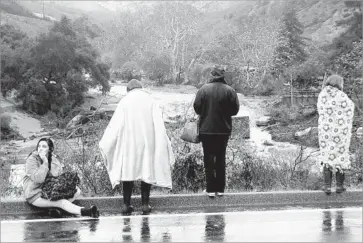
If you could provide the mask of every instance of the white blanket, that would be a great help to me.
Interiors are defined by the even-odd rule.
[[[160,107],[148,93],[141,89],[134,89],[127,94],[120,102],[117,107],[112,118],[109,123],[99,144],[100,149],[104,159],[113,188],[122,181],[130,181],[141,180],[150,184],[162,187],[172,188],[171,175],[171,167],[175,161],[170,141],[167,135]]]

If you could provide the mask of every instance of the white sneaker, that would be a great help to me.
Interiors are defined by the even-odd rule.
[[[207,195],[208,197],[213,198],[215,197],[216,193],[207,193],[206,190],[203,190],[203,193]]]

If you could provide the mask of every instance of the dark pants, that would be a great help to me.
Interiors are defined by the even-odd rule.
[[[132,181],[124,181],[122,182],[123,186],[123,197],[124,203],[126,206],[130,206],[131,204],[131,198],[133,187],[134,182]],[[142,204],[144,205],[148,205],[150,196],[151,184],[146,183],[142,181],[141,184],[141,190]]]
[[[225,184],[225,176],[226,162],[225,164],[226,149],[229,139],[229,135],[211,135],[201,134],[200,139],[202,143],[204,156],[204,163],[206,178],[206,182],[207,186],[206,191],[209,192],[224,192]]]

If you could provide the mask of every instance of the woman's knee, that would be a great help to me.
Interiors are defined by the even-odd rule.
[[[66,211],[67,206],[66,205],[68,204],[68,200],[64,199],[59,199],[61,200],[54,201],[59,208],[61,208]]]
[[[76,199],[80,197],[81,195],[81,189],[78,187],[76,187],[77,191],[76,189],[76,193],[75,193],[73,198]]]
[[[35,199],[33,202],[29,202],[30,205],[37,207],[47,207],[46,204],[45,200],[41,198],[39,198]]]
[[[52,201],[42,198],[37,198],[34,202],[30,203],[31,205],[42,208],[53,207],[57,207],[57,203],[56,202],[58,201]]]
[[[42,208],[60,208],[66,211],[68,211],[68,209],[67,204],[68,206],[70,202],[69,202],[65,199],[63,199],[55,201],[51,201],[46,199],[41,198],[37,198],[32,204],[34,206]]]

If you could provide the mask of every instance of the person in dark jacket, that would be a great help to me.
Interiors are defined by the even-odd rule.
[[[237,114],[239,110],[239,102],[236,91],[225,82],[224,77],[224,69],[220,67],[216,66],[211,71],[212,78],[209,83],[205,84],[198,91],[194,103],[194,110],[199,116],[199,136],[202,143],[204,156],[204,164],[206,176],[206,182],[207,186],[206,191],[209,197],[219,196],[223,196],[225,185],[225,159],[226,149],[232,128],[232,116]]]

